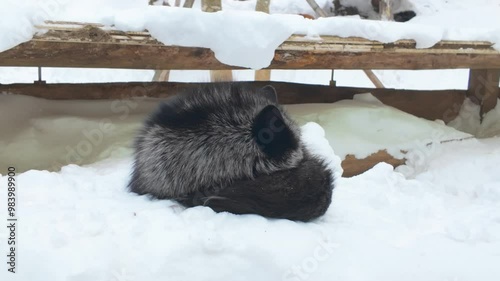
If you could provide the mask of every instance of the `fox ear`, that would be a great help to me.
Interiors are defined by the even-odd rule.
[[[270,157],[279,160],[286,156],[287,152],[297,149],[299,144],[297,138],[292,131],[287,125],[279,109],[273,105],[268,105],[255,117],[252,129],[252,135],[258,145],[263,152]]]
[[[275,89],[273,86],[269,85],[267,85],[260,89],[259,92],[261,94],[270,100],[276,103],[278,103],[276,90]]]

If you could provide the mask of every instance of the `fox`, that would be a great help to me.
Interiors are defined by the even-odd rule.
[[[309,221],[324,215],[331,203],[334,184],[333,173],[323,160],[309,152],[301,140],[300,129],[278,102],[276,89],[270,85],[259,88],[241,83],[228,82],[224,83],[210,83],[189,88],[164,101],[145,121],[134,142],[134,159],[132,172],[128,188],[141,196],[147,194],[155,198],[175,200],[186,207],[206,206],[217,212],[227,212],[235,214],[255,214],[270,218],[287,219],[297,221]]]

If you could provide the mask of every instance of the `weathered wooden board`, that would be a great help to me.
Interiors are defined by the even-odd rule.
[[[432,120],[441,119],[447,122],[455,118],[466,96],[466,90],[460,90],[418,91],[414,90],[379,89],[337,87],[281,82],[274,82],[258,81],[256,82],[240,82],[260,87],[270,84],[276,88],[278,93],[280,102],[284,104],[317,103],[330,103],[345,99],[351,99],[356,94],[370,92],[384,103],[416,116]],[[146,96],[151,97],[168,97],[174,95],[185,88],[197,86],[201,83],[153,82],[137,82],[133,83],[107,83],[85,84],[22,84],[0,85],[0,91],[49,99],[117,99]]]
[[[210,49],[188,47],[166,46],[155,40],[145,32],[123,32],[115,30],[104,30],[98,25],[83,27],[77,24],[53,24],[44,27],[48,32],[7,51],[0,53],[0,66],[32,66],[151,69],[222,70],[239,68],[219,63]],[[277,48],[269,69],[448,69],[459,68],[482,69],[500,69],[500,52],[494,49],[489,42],[466,42],[444,41],[431,48],[416,50],[414,41],[404,40],[388,44],[357,38],[324,37],[320,40],[309,40],[301,36],[294,35]]]

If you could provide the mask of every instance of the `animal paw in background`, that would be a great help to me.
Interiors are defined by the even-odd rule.
[[[355,15],[359,14],[361,17],[371,19],[380,19],[381,17],[379,9],[381,0],[334,0],[333,3],[334,7],[332,11],[335,15],[342,16],[351,15]],[[393,20],[397,22],[405,22],[410,20],[416,16],[413,4],[408,0],[385,0],[389,3],[392,14]]]

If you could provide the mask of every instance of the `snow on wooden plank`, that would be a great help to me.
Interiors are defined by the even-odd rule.
[[[43,26],[48,30],[45,34],[36,36],[31,40],[0,54],[0,66],[33,66],[66,67],[118,68],[141,69],[201,69],[220,70],[241,68],[219,63],[211,50],[205,48],[166,46],[154,39],[147,32],[125,32],[101,28],[95,25],[79,26],[75,24],[57,24],[53,23]],[[269,69],[449,69],[460,68],[483,69],[500,69],[500,52],[494,49],[490,42],[442,41],[431,48],[417,49],[413,40],[406,40],[385,44],[360,38],[343,38],[326,36],[317,41],[300,36],[293,36],[277,48]]]

